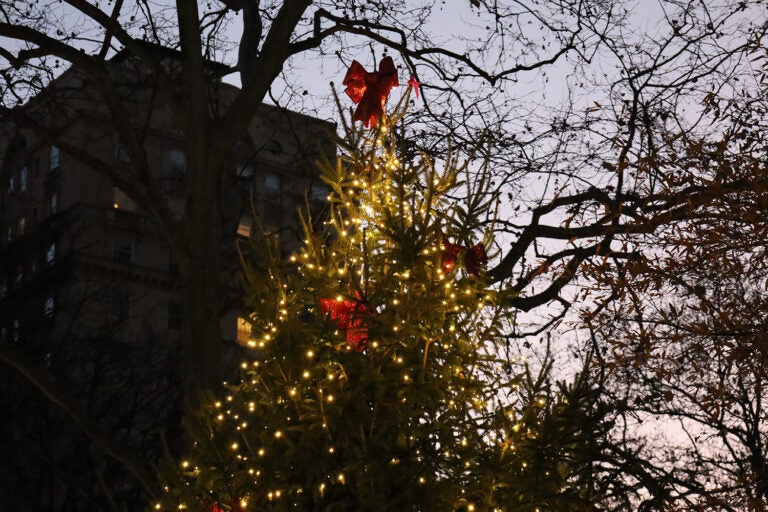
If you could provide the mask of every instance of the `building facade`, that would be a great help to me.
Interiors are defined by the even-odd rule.
[[[102,418],[106,428],[146,452],[142,457],[156,461],[169,439],[157,435],[158,423],[171,432],[178,430],[178,352],[183,349],[184,317],[176,265],[166,237],[151,213],[144,210],[109,177],[130,158],[110,125],[112,121],[85,78],[69,69],[25,108],[43,125],[54,127],[88,154],[73,154],[59,146],[49,132],[6,120],[0,128],[0,338],[6,352],[48,370],[84,401],[90,412]],[[123,490],[126,502],[141,494],[117,466],[87,439],[61,410],[9,366],[3,368],[2,385],[7,392],[0,405],[15,418],[3,424],[1,435],[8,441],[0,450],[0,502],[33,510],[98,510],[91,502],[98,495],[107,503]],[[326,135],[332,124],[272,106],[262,104],[241,144],[233,150],[233,166],[222,170],[222,210],[228,248],[234,253],[258,232],[266,234],[288,251],[301,235],[296,210],[306,205],[321,208],[329,191],[319,180],[314,163],[320,153],[333,151]],[[130,121],[146,123],[142,142],[158,192],[164,196],[173,215],[183,215],[187,150],[169,111],[159,106],[150,107],[151,116]],[[229,269],[229,301],[220,318],[222,338],[234,347],[250,342],[250,325],[240,304],[243,294],[236,265]],[[215,79],[216,101],[224,105],[238,90]],[[120,54],[111,61],[117,73],[134,74],[130,55]],[[135,94],[138,112],[149,93],[127,79],[127,94]],[[70,113],[58,120],[58,104],[66,103]],[[109,168],[95,168],[94,160]]]

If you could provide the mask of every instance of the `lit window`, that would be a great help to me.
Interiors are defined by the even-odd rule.
[[[184,151],[180,149],[169,149],[169,156],[170,170],[172,174],[181,175],[185,174],[186,170],[186,155]]]
[[[182,303],[173,301],[168,303],[168,313],[167,317],[168,323],[168,329],[173,331],[182,332],[183,310]]]
[[[26,217],[20,217],[18,220],[17,228],[17,232],[19,236],[23,236],[25,234],[26,230]]]
[[[244,237],[250,237],[252,230],[252,219],[250,215],[243,214],[240,219],[237,231],[237,235]]]
[[[252,330],[253,330],[251,322],[247,318],[238,316],[237,319],[237,341],[241,344],[247,344],[252,338]]]
[[[15,193],[16,189],[16,181],[15,176],[11,176],[8,181],[8,193],[11,194]]]
[[[46,252],[46,256],[45,256],[47,265],[48,264],[52,264],[55,262],[56,256],[56,246],[55,242],[50,244]]]
[[[49,169],[54,170],[58,168],[60,164],[60,152],[57,146],[52,145],[50,148],[50,160],[49,158],[50,164]]]
[[[119,188],[113,185],[113,208],[122,210],[130,212],[137,212],[139,209],[138,205],[124,192]]]
[[[19,176],[19,191],[22,193],[26,192],[27,188],[28,172],[28,168],[25,166],[21,168]]]
[[[118,262],[125,263],[132,263],[134,256],[134,245],[132,241],[119,240],[115,240],[113,244],[113,260]]]

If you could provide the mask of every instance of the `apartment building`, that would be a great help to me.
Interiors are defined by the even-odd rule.
[[[90,410],[104,417],[108,428],[148,451],[158,452],[156,423],[169,422],[168,432],[174,432],[177,418],[178,358],[184,326],[176,264],[159,224],[110,179],[109,169],[94,168],[94,163],[57,145],[49,133],[35,128],[35,123],[19,125],[6,118],[0,127],[0,344],[29,362],[49,368],[78,394],[94,393],[86,399]],[[326,136],[330,123],[264,104],[252,120],[247,137],[233,151],[233,166],[222,170],[225,242],[233,253],[258,230],[268,232],[286,251],[297,244],[299,227],[296,210],[305,205],[321,208],[329,191],[319,180],[314,163],[320,153],[334,151]],[[99,478],[122,480],[117,467],[85,438],[57,407],[5,364],[0,384],[7,392],[0,406],[13,417],[0,430],[7,442],[0,451],[0,502],[43,510],[79,510]],[[74,70],[67,70],[27,105],[41,125],[52,126],[109,166],[121,167],[129,156],[110,125],[111,120],[86,79]],[[158,106],[147,118],[134,120],[146,124],[142,143],[161,193],[178,216],[182,214],[187,150],[168,110]],[[222,314],[221,334],[234,347],[249,343],[250,327],[237,303],[244,293],[239,287],[238,268],[230,268],[229,310]],[[136,74],[130,54],[120,53],[110,61],[118,73],[125,72],[127,94],[136,94],[137,112],[150,93],[130,80]],[[225,67],[211,63],[215,101],[225,105],[238,90],[218,79]],[[78,114],[58,121],[56,103],[46,101],[46,95],[74,106]],[[82,481],[72,482],[62,475],[83,473]],[[176,54],[160,47],[171,67]],[[136,487],[125,484],[126,494]]]

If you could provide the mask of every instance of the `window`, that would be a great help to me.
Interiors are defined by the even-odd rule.
[[[237,319],[237,339],[238,343],[246,345],[253,342],[252,337],[252,330],[253,330],[251,322],[247,318],[238,316]]]
[[[127,194],[117,187],[113,186],[113,208],[118,209],[129,212],[137,212],[139,209],[138,205],[130,198]]]
[[[117,262],[131,264],[134,258],[134,245],[133,241],[119,240],[115,240],[113,244],[113,260]]]
[[[252,230],[252,219],[250,215],[244,214],[240,218],[239,224],[237,230],[237,235],[244,237],[250,237]]]
[[[27,191],[28,173],[28,168],[25,166],[21,168],[19,175],[19,192],[23,193]]]
[[[49,210],[51,215],[58,213],[58,209],[59,203],[58,194],[54,193],[50,196],[49,201]]]
[[[23,236],[25,234],[27,221],[25,216],[23,216],[18,219],[17,226],[17,233],[19,236]]]
[[[12,226],[10,226],[7,228],[6,235],[6,241],[9,242],[13,239],[13,230]]]
[[[16,191],[16,180],[15,176],[11,176],[8,181],[8,191],[9,195],[15,193]]]
[[[50,265],[51,264],[55,263],[56,257],[56,246],[55,241],[48,246],[48,248],[46,252],[45,259],[46,263]]]
[[[14,319],[13,323],[12,336],[12,341],[13,343],[17,343],[20,339],[20,333],[21,327],[20,322],[18,319]]]
[[[237,172],[237,178],[245,181],[253,179],[254,174],[253,167],[249,165],[245,164],[239,164]]]
[[[49,170],[54,170],[60,167],[60,152],[58,147],[53,144],[50,148],[50,154],[49,161],[50,163]]]
[[[123,162],[129,162],[129,157],[125,147],[119,139],[115,139],[113,151],[114,152],[114,156],[118,161]]]
[[[43,313],[46,318],[52,318],[54,313],[55,305],[55,299],[53,295],[49,295],[45,300],[43,304]]]
[[[326,202],[330,193],[329,189],[325,186],[316,184],[311,188],[310,195],[310,201],[315,202]]]
[[[168,314],[167,318],[168,322],[168,329],[174,331],[181,332],[183,324],[183,307],[181,303],[176,301],[172,301],[168,303]]]
[[[278,199],[280,195],[281,185],[281,179],[280,175],[276,174],[268,174],[264,176],[264,184],[265,198],[273,200]]]
[[[178,175],[184,175],[186,171],[186,155],[184,151],[179,149],[169,149],[169,158],[170,170],[171,174]]]

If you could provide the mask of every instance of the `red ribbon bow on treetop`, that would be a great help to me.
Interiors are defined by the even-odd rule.
[[[331,320],[336,321],[337,327],[342,330],[346,330],[346,339],[347,343],[358,351],[362,351],[368,336],[368,329],[364,317],[369,316],[369,311],[361,301],[356,301],[341,299],[320,298],[320,303],[321,311],[324,316],[329,316]]]
[[[365,127],[372,128],[376,121],[382,117],[384,112],[383,108],[391,88],[399,85],[396,68],[391,57],[387,56],[380,61],[379,70],[374,72],[367,72],[357,60],[353,61],[342,83],[346,86],[346,92],[353,102],[358,105],[353,116],[353,121],[362,121]]]
[[[443,270],[448,273],[454,269],[458,255],[463,252],[464,266],[469,274],[476,275],[487,265],[488,261],[487,254],[483,245],[479,243],[471,247],[467,247],[451,243],[444,237],[442,241],[443,249],[441,260]]]

